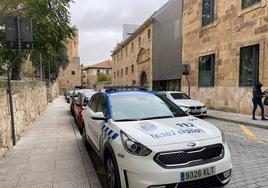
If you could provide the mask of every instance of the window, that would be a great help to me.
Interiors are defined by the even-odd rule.
[[[121,69],[121,78],[123,75],[123,69]]]
[[[100,101],[98,105],[97,112],[102,112],[105,118],[107,115],[106,100],[104,96],[100,96]]]
[[[106,75],[109,75],[109,70],[106,70]]]
[[[166,116],[166,118],[171,118],[187,116],[181,109],[169,100],[165,98],[158,96],[150,94],[140,94],[136,95],[114,95],[110,97],[110,101],[112,108],[112,117],[114,121],[117,121],[127,119],[135,120],[146,119],[156,119],[160,117]]]
[[[214,86],[214,82],[215,66],[215,54],[213,54],[209,55],[203,56],[199,58],[199,86],[204,87],[209,87]]]
[[[97,75],[101,74],[100,73],[100,70],[97,70]]]
[[[205,26],[211,24],[214,20],[214,0],[202,0],[202,26]]]
[[[126,47],[125,51],[126,49],[126,57],[128,54],[128,47]]]
[[[131,51],[133,54],[134,48],[134,43],[132,41],[131,46]]]
[[[114,72],[114,78],[116,78],[116,72]]]
[[[75,71],[71,71],[71,75],[75,75]]]
[[[252,86],[256,84],[259,80],[259,45],[253,45],[255,46],[250,46],[241,48],[240,51],[240,66],[239,85],[242,86]]]
[[[138,45],[141,46],[141,37],[139,37],[138,40]]]
[[[97,112],[98,102],[99,104],[100,95],[97,95],[93,96],[93,97],[89,105],[89,107],[92,111]]]
[[[152,39],[151,38],[151,30],[149,29],[147,34],[148,36],[148,40]]]
[[[132,65],[131,68],[131,72],[133,75],[134,71],[134,65]]]
[[[191,99],[189,96],[184,93],[170,93],[170,95],[171,95],[173,99]]]
[[[126,75],[128,75],[128,67],[125,68]]]
[[[256,4],[261,2],[261,0],[242,0],[242,9],[244,9]]]

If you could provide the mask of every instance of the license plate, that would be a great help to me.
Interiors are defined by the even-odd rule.
[[[192,113],[201,113],[201,110],[191,110]]]
[[[185,172],[181,172],[180,176],[181,180],[181,182],[191,181],[194,180],[205,178],[210,176],[215,175],[215,167],[211,167],[207,168],[196,170]]]

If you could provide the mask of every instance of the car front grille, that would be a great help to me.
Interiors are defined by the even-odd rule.
[[[194,110],[198,110],[202,109],[202,106],[190,106],[189,109]]]
[[[222,159],[224,156],[224,149],[222,145],[221,144],[217,144],[215,145],[207,146],[193,149],[176,151],[157,153],[154,158],[154,159],[156,163],[165,168],[169,168],[186,167],[204,164],[213,162]]]

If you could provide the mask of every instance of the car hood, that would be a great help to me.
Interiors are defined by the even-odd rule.
[[[204,106],[204,104],[197,100],[189,99],[179,99],[175,100],[172,100],[176,105],[181,106],[189,107],[192,106]]]
[[[127,134],[139,142],[147,146],[155,146],[173,144],[187,142],[204,140],[217,138],[221,136],[220,130],[211,124],[200,119],[190,116],[185,117],[173,118],[152,120],[128,122],[115,122],[120,129]]]

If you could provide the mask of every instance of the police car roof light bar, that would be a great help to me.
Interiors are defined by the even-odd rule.
[[[104,87],[106,93],[107,92],[114,92],[120,90],[143,90],[147,91],[148,90],[148,86],[107,86],[109,87]]]

